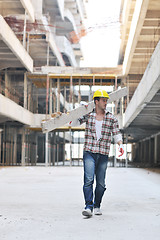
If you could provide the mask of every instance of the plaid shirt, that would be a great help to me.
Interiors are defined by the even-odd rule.
[[[86,123],[85,134],[84,151],[89,151],[95,153],[99,153],[104,155],[108,155],[110,150],[111,140],[111,134],[113,134],[113,136],[120,134],[119,128],[118,121],[112,113],[108,112],[106,112],[105,117],[102,124],[101,138],[97,141],[96,130],[95,125],[96,115],[95,108],[92,112],[86,115],[85,115],[81,118],[79,118],[80,124],[85,123]]]

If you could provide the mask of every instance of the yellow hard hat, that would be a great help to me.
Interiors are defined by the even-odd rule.
[[[95,97],[104,97],[109,99],[110,98],[108,94],[105,90],[100,90],[100,89],[96,91],[95,92],[93,96],[93,100]]]

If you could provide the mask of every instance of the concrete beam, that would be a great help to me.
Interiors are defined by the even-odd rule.
[[[64,67],[65,65],[64,61],[60,52],[58,48],[57,47],[54,37],[54,36],[51,31],[50,27],[48,26],[48,22],[46,18],[46,17],[43,16],[41,19],[41,20],[44,25],[45,29],[48,33],[48,39],[49,45],[51,49],[56,57],[60,66]]]
[[[34,114],[16,103],[8,98],[0,94],[0,119],[2,118],[5,120],[12,121],[16,121],[30,127],[37,128],[41,128],[41,123],[46,117],[46,115],[44,114]]]
[[[6,97],[0,94],[0,115],[4,116],[12,120],[17,121],[21,123],[26,125],[30,125],[34,124],[34,114],[25,109],[13,101]]]
[[[25,9],[27,12],[29,16],[31,21],[34,22],[35,20],[34,9],[32,4],[30,0],[20,0],[22,5]]]
[[[68,41],[66,37],[62,36],[56,36],[56,43],[58,47],[58,48],[60,51],[61,52],[68,56],[68,57],[70,60],[71,64],[73,67],[77,67],[77,64],[73,50],[73,49],[70,42]]]
[[[142,79],[137,88],[127,108],[125,114],[124,127],[128,127],[136,117],[144,108],[151,100],[160,88],[160,68],[158,67],[160,64],[160,42],[159,42],[152,56],[144,74]]]
[[[123,74],[126,75],[129,73],[130,68],[133,55],[134,52],[137,44],[139,35],[140,35],[141,29],[143,25],[146,14],[148,8],[149,0],[138,0],[140,1],[136,1],[136,4],[134,13],[131,25],[129,36],[126,48],[123,65]]]
[[[65,66],[65,63],[62,57],[61,53],[58,48],[56,44],[55,40],[52,33],[49,33],[49,40],[48,38],[49,45],[53,52],[57,58],[59,65],[63,67]]]
[[[0,14],[0,37],[5,43],[8,47],[22,64],[29,72],[32,72],[33,70],[33,61],[32,59],[22,45],[20,41],[19,41],[14,33],[6,22]]]

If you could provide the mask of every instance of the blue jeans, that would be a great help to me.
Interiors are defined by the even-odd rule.
[[[85,151],[83,156],[84,176],[84,181],[83,190],[85,201],[86,208],[90,208],[91,210],[96,207],[99,208],[100,208],[101,203],[103,195],[106,189],[105,186],[105,180],[106,172],[108,161],[108,157],[109,156],[96,153]],[[94,176],[96,179],[96,184],[94,196],[94,202],[93,199],[93,190]]]

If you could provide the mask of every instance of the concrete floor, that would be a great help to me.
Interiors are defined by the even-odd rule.
[[[12,167],[8,168],[0,168],[0,239],[3,240],[81,240],[103,240],[107,239],[112,240],[160,240],[160,174],[148,170],[129,168],[108,168],[107,175],[107,191],[104,197],[102,209],[103,215],[97,216],[87,219],[80,214],[83,207],[82,182],[83,176],[83,171],[82,167]]]

